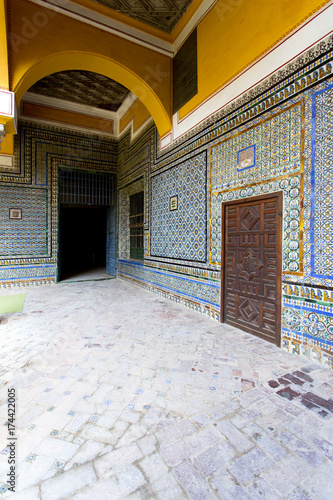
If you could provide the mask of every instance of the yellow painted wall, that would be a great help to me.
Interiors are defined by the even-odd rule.
[[[169,132],[171,128],[171,58],[124,39],[58,13],[43,8],[26,0],[11,0],[8,4],[8,20],[9,32],[13,33],[8,46],[11,63],[10,86],[17,94],[19,101],[31,85],[41,78],[53,72],[72,69],[82,69],[98,72],[116,80],[127,87],[144,102],[152,115],[162,136]]]
[[[9,31],[13,34],[7,46],[11,63],[10,88],[16,92],[19,101],[31,85],[41,78],[53,72],[72,69],[84,69],[98,72],[116,80],[130,89],[143,103],[153,118],[162,137],[171,130],[171,83],[172,67],[170,58],[161,54],[114,35],[41,7],[26,0],[11,0],[7,2]],[[219,0],[198,25],[198,94],[189,101],[179,112],[181,119],[271,48],[312,14],[330,1],[328,0],[247,0]],[[76,3],[90,3],[90,0],[80,0]],[[195,8],[200,4],[200,0],[193,2]]]
[[[110,18],[127,25],[168,42],[172,41],[171,35],[145,23],[135,20],[135,19],[107,7],[92,0],[71,0],[75,3],[86,8]],[[194,2],[201,2],[204,0],[194,0]]]
[[[112,134],[114,129],[112,120],[106,120],[79,113],[56,109],[52,107],[26,102],[22,102],[22,112],[23,116],[32,117],[45,120],[78,126],[88,129],[92,129],[95,131],[100,131]]]
[[[181,119],[219,89],[276,44],[289,33],[316,11],[330,1],[327,0],[219,0],[217,3],[199,24],[197,29],[198,43],[198,94],[189,101],[180,111],[179,115]]]
[[[6,17],[5,0],[0,0],[0,88],[7,90],[9,90],[8,69],[7,41],[6,32]]]
[[[0,151],[0,155],[5,154],[10,156],[14,154],[14,135],[12,134],[7,134],[7,136],[6,137],[0,145],[1,150]]]
[[[140,100],[136,100],[130,108],[120,120],[119,129],[120,133],[122,133],[128,124],[133,120],[133,133],[149,119],[151,115],[147,109]]]

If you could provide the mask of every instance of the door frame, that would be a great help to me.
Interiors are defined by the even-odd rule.
[[[107,172],[86,168],[74,168],[60,163],[56,165],[55,173],[57,181],[57,190],[56,194],[57,202],[57,222],[56,239],[57,243],[56,276],[56,283],[60,283],[61,269],[60,261],[61,257],[60,254],[61,250],[60,231],[61,222],[60,218],[61,206],[77,206],[81,204],[60,203],[60,171],[63,170],[74,172],[84,172],[92,174],[107,174],[111,179],[112,185],[112,189],[110,205],[95,205],[98,206],[104,206],[107,208],[106,219],[106,226],[105,230],[106,234],[106,245],[105,249],[106,261],[106,270],[108,266],[108,252],[112,246],[109,241],[110,226],[113,221],[113,229],[114,227],[113,235],[114,241],[112,247],[114,247],[114,275],[110,273],[110,276],[115,277],[117,276],[117,174],[114,172]],[[82,202],[82,207],[89,207],[90,205]]]
[[[275,197],[277,201],[277,230],[276,234],[277,252],[277,278],[276,319],[276,344],[279,348],[281,345],[281,317],[282,279],[282,248],[283,226],[283,191],[273,192],[273,193],[238,199],[226,202],[222,202],[221,233],[221,274],[220,297],[220,322],[224,324],[225,314],[224,300],[225,294],[226,274],[225,265],[226,253],[225,249],[226,227],[225,220],[226,212],[226,208],[231,205],[249,204],[253,202],[267,200]],[[258,338],[262,338],[259,334]]]

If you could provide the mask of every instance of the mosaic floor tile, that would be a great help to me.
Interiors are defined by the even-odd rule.
[[[100,494],[113,499],[172,498],[243,499],[256,498],[256,491],[270,498],[289,498],[330,499],[331,493],[323,478],[329,473],[333,450],[333,415],[329,393],[333,378],[330,370],[300,355],[296,357],[256,338],[150,294],[121,280],[112,280],[103,282],[75,283],[27,289],[27,306],[25,317],[16,312],[4,326],[4,349],[15,360],[30,342],[34,344],[27,370],[7,368],[12,384],[23,388],[18,391],[21,426],[18,432],[18,498],[29,499],[40,489],[42,498],[65,497],[88,499]],[[4,451],[0,456],[0,484],[3,499],[10,498],[5,482],[8,454]],[[0,389],[0,414],[4,424],[7,417],[6,388]],[[289,388],[300,394],[292,399],[283,398],[277,392]],[[241,392],[241,379],[254,382]],[[55,403],[40,399],[53,394],[58,397]],[[51,385],[50,372],[55,374],[54,380],[67,386]],[[95,351],[86,345],[88,340],[101,346]],[[6,440],[8,427],[1,425],[0,431]],[[24,334],[25,325],[29,325],[29,335]],[[318,414],[318,409],[327,412],[325,416]],[[77,366],[72,366],[70,360],[75,358]],[[38,306],[42,313],[33,315]],[[211,377],[217,371],[218,378]]]

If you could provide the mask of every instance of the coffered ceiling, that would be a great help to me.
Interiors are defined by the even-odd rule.
[[[30,93],[56,98],[71,102],[92,106],[96,108],[112,111],[117,111],[130,91],[119,83],[100,74],[87,71],[81,71],[73,70],[54,73],[40,80],[29,89]]]
[[[36,82],[29,90],[30,94],[53,98],[68,102],[116,112],[129,94],[129,90],[117,82],[100,74],[87,71],[70,70],[54,73]],[[110,9],[110,14],[112,15],[111,9],[125,15],[159,29],[167,33],[171,32],[189,7],[193,0],[92,0],[90,1]],[[58,4],[58,0],[46,0],[52,4]],[[69,1],[67,7],[78,5]]]
[[[185,12],[193,0],[93,0],[94,2],[124,14],[138,21],[140,21],[159,29],[167,33],[171,33],[174,28]]]

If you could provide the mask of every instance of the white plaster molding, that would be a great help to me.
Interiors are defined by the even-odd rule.
[[[41,95],[28,92],[22,97],[22,102],[27,102],[39,105],[55,108],[60,110],[73,112],[75,113],[82,114],[99,118],[113,120],[117,119],[119,111],[115,112],[102,109],[87,105],[72,102],[65,100]]]
[[[333,0],[330,3],[306,21],[291,34],[265,55],[252,64],[252,65],[214,94],[208,98],[201,104],[180,121],[179,119],[179,113],[173,114],[173,140],[180,137],[192,129],[200,123],[233,101],[300,55],[332,33],[333,7]]]
[[[14,156],[10,155],[8,155],[0,154],[0,166],[2,169],[9,170],[13,168],[14,162]],[[2,142],[2,138],[1,140],[0,142]]]
[[[131,134],[130,140],[132,141],[141,134],[143,130],[147,127],[149,123],[153,122],[153,118],[150,116],[135,132],[134,129],[134,118],[131,119],[124,129],[120,134],[118,138],[121,138],[130,128],[130,136]]]
[[[14,92],[12,92],[8,90],[0,89],[0,115],[2,115],[14,117],[15,115],[15,97]]]
[[[132,93],[127,96],[119,108],[117,112],[115,112],[104,110],[94,107],[71,102],[64,100],[31,93],[27,92],[24,96],[21,102],[19,117],[26,121],[31,121],[37,123],[43,123],[48,124],[53,123],[59,126],[71,128],[73,130],[77,130],[91,132],[91,129],[87,127],[71,125],[63,122],[55,121],[51,119],[43,119],[23,114],[22,107],[23,103],[26,102],[44,106],[64,111],[68,111],[89,116],[103,120],[112,120],[114,125],[114,129],[112,134],[99,130],[99,134],[115,138],[119,138],[120,122],[121,119],[131,107],[138,98]]]
[[[160,148],[162,149],[170,144],[172,144],[171,143],[173,139],[173,135],[171,131],[170,133],[164,136],[160,139]]]
[[[131,92],[125,99],[120,107],[117,112],[117,118],[120,120],[126,113],[131,107],[137,99],[138,99],[136,95]]]
[[[89,106],[71,102],[64,100],[35,94],[27,92],[21,101],[21,105],[19,118],[25,121],[44,124],[53,124],[62,128],[66,128],[83,132],[98,134],[118,139],[122,135],[130,128],[131,134],[131,140],[138,136],[147,124],[153,120],[151,116],[134,133],[134,117],[127,125],[120,135],[120,121],[138,98],[132,92],[127,96],[120,107],[117,112],[113,112]],[[92,129],[88,127],[72,125],[64,122],[57,121],[50,119],[44,119],[25,115],[22,111],[22,106],[23,102],[31,103],[65,111],[73,112],[107,120],[112,120],[114,125],[113,134],[106,132],[101,129]]]

